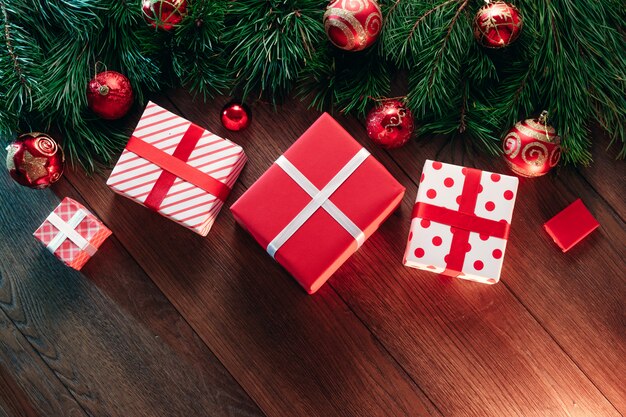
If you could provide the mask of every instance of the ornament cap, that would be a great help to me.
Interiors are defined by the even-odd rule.
[[[104,96],[108,94],[109,94],[110,90],[108,86],[106,85],[100,85],[98,89],[99,94]]]
[[[540,115],[538,119],[538,122],[544,125],[548,124],[547,123],[548,115],[549,114],[547,110],[543,110]]]

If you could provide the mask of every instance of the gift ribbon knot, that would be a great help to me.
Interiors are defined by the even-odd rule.
[[[211,194],[221,201],[225,201],[231,190],[227,185],[194,167],[186,163],[204,132],[203,128],[191,123],[188,129],[183,136],[172,155],[165,152],[135,136],[132,136],[126,146],[126,150],[134,153],[163,169],[143,204],[157,212],[170,189],[178,177]]]
[[[329,198],[352,174],[370,155],[366,149],[362,148],[321,190],[316,187],[284,156],[279,157],[276,164],[296,182],[312,199],[294,218],[267,246],[267,252],[274,258],[276,253],[315,212],[321,207],[330,215],[356,240],[359,248],[365,240],[365,236],[362,230],[351,221],[349,217],[338,208]]]
[[[477,216],[475,211],[482,171],[470,168],[464,168],[465,177],[458,211],[418,201],[413,208],[412,218],[420,218],[451,226],[454,230],[450,251],[447,258],[446,268],[443,274],[455,277],[461,275],[465,258],[470,232],[508,240],[510,225],[507,221],[496,221]]]
[[[68,239],[78,246],[80,250],[85,251],[89,256],[93,256],[97,250],[89,241],[78,233],[75,229],[83,220],[88,215],[83,209],[78,209],[76,213],[66,222],[54,212],[50,213],[47,219],[49,223],[53,225],[59,231],[52,240],[48,243],[47,248],[53,253],[57,250],[66,239]]]

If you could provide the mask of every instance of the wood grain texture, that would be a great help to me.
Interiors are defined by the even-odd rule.
[[[620,251],[606,249],[606,239],[591,237],[580,250],[587,266],[577,266],[577,256],[569,257],[557,253],[540,226],[572,193],[582,193],[593,200],[599,197],[580,185],[581,177],[560,183],[549,178],[523,182],[524,197],[518,200],[502,283],[491,286],[441,278],[429,273],[405,268],[401,264],[418,177],[425,157],[507,172],[494,160],[467,157],[462,161],[436,140],[412,144],[390,153],[368,145],[358,121],[339,118],[340,122],[358,139],[407,187],[407,195],[400,210],[350,259],[315,297],[307,296],[232,219],[225,209],[207,238],[200,237],[126,199],[112,194],[104,184],[106,174],[90,178],[79,172],[68,172],[68,179],[112,229],[125,247],[268,416],[333,415],[560,416],[576,415],[613,416],[623,412],[623,388],[616,378],[623,368],[613,362],[624,351],[623,318],[624,282],[619,269]],[[229,200],[230,205],[318,116],[294,101],[283,106],[279,115],[263,104],[253,105],[254,123],[248,130],[234,134],[221,129],[217,115],[226,98],[204,105],[196,104],[185,92],[171,92],[171,104],[162,98],[160,104],[244,146],[250,160]],[[624,243],[623,227],[600,200],[596,209],[600,220]],[[604,287],[595,278],[601,262],[612,276]],[[593,299],[605,297],[611,302],[599,307]],[[593,301],[586,304],[585,294]]]
[[[0,195],[3,201],[12,201],[0,213],[0,252],[4,255],[1,269],[0,298],[2,310],[55,376],[43,375],[40,380],[62,383],[70,397],[87,415],[104,416],[170,416],[174,415],[261,416],[261,412],[200,342],[167,301],[149,282],[143,273],[112,239],[106,242],[91,263],[96,280],[134,284],[125,290],[142,290],[138,295],[121,296],[123,287],[111,292],[118,296],[115,302],[96,288],[85,276],[64,266],[31,236],[32,231],[59,202],[52,192],[24,190],[4,175],[0,181]],[[80,415],[62,404],[56,408],[44,409],[41,415],[50,416]],[[23,386],[24,392],[34,401],[43,391],[37,386]],[[29,380],[27,374],[13,371],[13,378]],[[121,310],[116,303],[126,304],[128,311]],[[181,348],[186,336],[190,346]],[[2,344],[11,339],[3,333]],[[141,316],[139,309],[149,309]],[[130,310],[140,321],[132,317]]]
[[[67,389],[58,379],[8,317],[0,308],[0,410],[4,410],[5,415],[12,417],[69,416],[86,416],[83,410]]]

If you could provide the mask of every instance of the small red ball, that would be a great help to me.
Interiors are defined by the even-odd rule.
[[[224,106],[221,112],[221,121],[223,126],[227,129],[233,131],[238,131],[247,128],[250,122],[251,116],[251,112],[247,105],[237,101],[231,101]]]
[[[410,138],[414,131],[414,120],[412,114],[403,103],[397,100],[387,100],[371,110],[367,116],[366,127],[368,137],[377,144],[386,148],[396,148],[405,144]]]
[[[546,123],[546,111],[537,119],[529,119],[516,123],[514,127],[507,133],[503,140],[503,148],[505,161],[512,171],[521,176],[528,177],[537,177],[545,174],[558,164],[561,154],[560,139],[554,128]]]
[[[330,41],[338,48],[348,51],[359,51],[367,48],[373,44],[377,39],[381,31],[382,25],[382,14],[379,6],[375,0],[361,0],[357,1],[349,0],[333,0],[327,7],[323,20],[325,30]]]
[[[64,154],[61,148],[51,137],[46,134],[37,132],[22,134],[12,143],[7,148],[7,157],[6,161],[11,177],[18,183],[29,188],[40,189],[47,187],[58,181],[63,172],[64,164]]]
[[[496,1],[494,2],[489,2],[478,10],[473,23],[474,31],[474,36],[481,46],[488,48],[502,48],[507,46],[514,42],[519,36],[521,32],[523,24],[522,16],[516,7],[503,1]]]
[[[187,14],[187,0],[142,0],[142,10],[145,19],[152,27],[168,31],[180,24],[183,19]]]
[[[115,71],[105,71],[97,74],[89,83],[87,90],[87,97],[89,108],[96,114],[102,118],[109,120],[118,119],[126,115],[133,103],[134,96],[131,84],[127,77],[120,73]]]

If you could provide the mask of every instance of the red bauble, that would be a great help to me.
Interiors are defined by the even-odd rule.
[[[180,23],[187,14],[187,0],[142,0],[142,9],[145,20],[153,27],[168,31],[180,24]]]
[[[412,114],[401,101],[395,100],[387,100],[371,110],[367,116],[366,125],[367,134],[375,143],[386,148],[396,148],[405,144],[410,138],[414,130],[414,120]]]
[[[64,155],[62,149],[51,137],[46,134],[37,132],[22,134],[12,143],[7,148],[7,167],[12,178],[20,184],[31,188],[40,189],[48,187],[59,179],[63,173],[64,161]]]
[[[330,41],[338,48],[349,51],[359,51],[365,49],[373,44],[379,36],[382,26],[382,14],[379,6],[375,0],[332,0],[328,6],[323,19],[325,30]]]
[[[233,131],[238,131],[244,129],[249,125],[251,117],[251,112],[247,105],[237,101],[231,101],[224,106],[221,112],[221,121],[223,126],[227,129]]]
[[[488,48],[502,48],[507,46],[514,42],[519,36],[521,32],[523,24],[522,16],[516,7],[503,1],[489,2],[479,9],[475,17],[473,25],[474,29],[474,35],[479,44]]]
[[[132,87],[127,77],[115,71],[105,71],[98,74],[89,82],[87,92],[87,98],[90,109],[101,118],[111,120],[123,117],[128,111],[132,105],[134,98]]]
[[[514,127],[507,133],[503,141],[503,148],[505,160],[512,171],[521,176],[528,177],[537,177],[545,174],[558,164],[561,154],[560,139],[555,130],[552,126],[548,125],[546,119],[548,113],[544,111],[540,117],[536,119],[529,119],[516,123]]]

